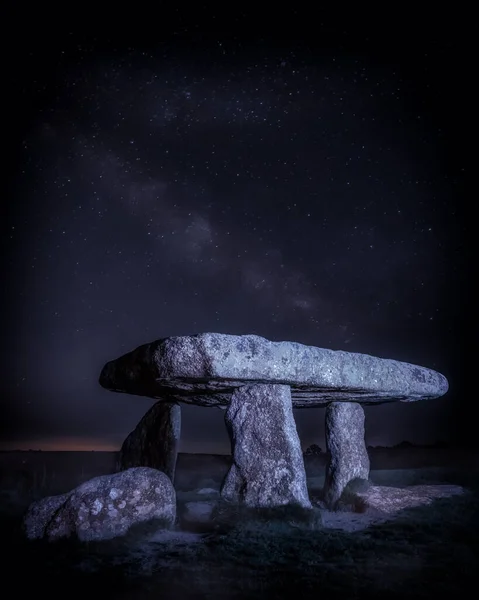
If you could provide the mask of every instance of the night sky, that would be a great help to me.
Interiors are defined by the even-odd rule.
[[[97,384],[102,364],[146,342],[163,337],[209,331],[261,336],[409,361],[438,370],[449,378],[450,390],[444,398],[421,403],[388,405],[366,408],[366,443],[390,445],[406,440],[418,443],[468,440],[472,427],[464,417],[468,399],[465,359],[469,335],[470,276],[465,245],[471,223],[466,217],[464,136],[470,119],[464,100],[469,80],[465,36],[451,15],[433,23],[388,21],[376,29],[373,21],[318,22],[308,29],[308,14],[284,14],[277,28],[243,13],[231,18],[200,10],[185,17],[173,10],[150,32],[75,32],[66,25],[25,31],[4,71],[8,107],[4,112],[7,189],[2,222],[4,301],[1,447],[117,449],[154,400],[108,392]],[[222,410],[183,406],[182,451],[229,452]],[[303,448],[314,441],[324,448],[324,408],[294,411]]]

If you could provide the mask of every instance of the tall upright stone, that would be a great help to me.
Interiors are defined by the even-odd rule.
[[[354,479],[368,479],[369,475],[370,463],[365,443],[365,417],[363,408],[360,404],[353,402],[332,402],[326,409],[325,429],[327,449],[330,453],[326,470],[324,493],[324,500],[327,506],[333,507],[340,497],[347,484]]]
[[[281,506],[291,504],[311,508],[306,482],[306,477],[300,443],[293,414],[290,387],[286,385],[259,384],[242,386],[234,391],[230,404],[225,414],[225,421],[231,442],[233,463],[223,482],[221,493],[223,499],[256,508]]]
[[[135,467],[149,467],[157,469],[165,473],[173,483],[174,481],[181,427],[181,407],[175,402],[159,401],[153,405],[140,421],[134,430],[127,436],[120,450],[119,467],[120,471]]]

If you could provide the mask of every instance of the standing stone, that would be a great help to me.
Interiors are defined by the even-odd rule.
[[[305,508],[312,508],[308,495],[304,465],[300,443],[293,414],[290,387],[286,385],[272,384],[243,385],[234,392],[229,406],[225,414],[225,421],[231,441],[233,463],[222,485],[221,494],[222,498],[231,502],[242,503],[249,507],[274,507],[290,504],[299,505]]]
[[[134,467],[148,467],[160,470],[166,474],[172,482],[174,481],[181,426],[181,408],[177,403],[160,401],[152,406],[125,440],[120,451],[119,464],[119,470],[122,471]]]
[[[326,408],[326,419],[325,423],[327,448],[330,454],[327,466],[324,490],[324,500],[327,506],[333,507],[341,495],[347,484],[352,480],[358,478],[368,480],[370,463],[364,439],[365,431],[364,423],[365,419],[364,410],[360,404],[353,402],[333,402]]]

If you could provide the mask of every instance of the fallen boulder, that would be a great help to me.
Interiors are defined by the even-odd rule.
[[[343,511],[363,513],[368,513],[378,516],[383,515],[392,516],[403,510],[431,504],[434,500],[463,494],[465,489],[460,486],[444,484],[432,484],[416,485],[403,488],[388,486],[378,486],[370,484],[363,490],[355,490],[344,495],[338,503],[338,508]]]
[[[125,535],[133,526],[153,521],[164,527],[170,527],[176,520],[176,493],[170,480],[163,472],[147,467],[137,467],[115,474],[96,477],[82,484],[67,494],[44,498],[32,504],[27,511],[23,523],[26,536],[30,539],[45,539],[52,541],[73,536],[82,541],[95,541],[106,540]]]

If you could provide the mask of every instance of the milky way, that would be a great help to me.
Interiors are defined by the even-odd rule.
[[[233,61],[218,41],[213,60],[193,62],[164,51],[118,50],[108,56],[90,50],[69,63],[59,54],[59,71],[48,71],[51,101],[36,114],[23,141],[22,165],[9,227],[11,262],[16,271],[9,288],[16,315],[15,346],[22,351],[6,376],[8,392],[16,403],[15,437],[29,438],[55,435],[112,440],[118,445],[150,405],[146,400],[109,394],[98,387],[97,378],[103,363],[138,345],[160,337],[207,331],[258,334],[276,340],[287,340],[422,363],[448,373],[448,351],[440,335],[453,335],[451,320],[459,311],[447,289],[461,284],[461,257],[456,254],[463,227],[454,198],[458,183],[444,166],[443,139],[446,122],[429,117],[432,110],[398,66],[351,55],[312,60],[286,47],[282,51],[259,49]],[[207,441],[217,438],[222,414],[185,409],[185,439]],[[297,421],[309,437],[322,427],[322,415],[313,426],[302,412]],[[400,423],[417,417],[386,407]],[[425,407],[407,408],[416,415],[427,414]]]

